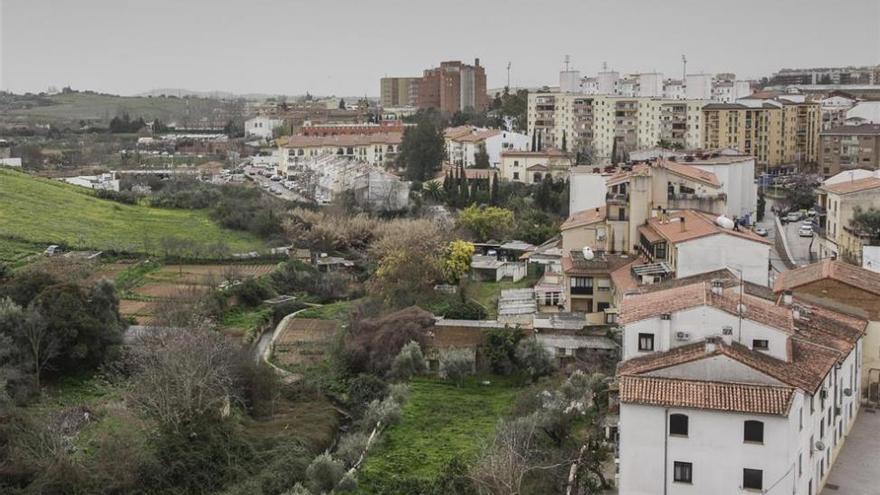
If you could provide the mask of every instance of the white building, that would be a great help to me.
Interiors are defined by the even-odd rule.
[[[274,137],[273,133],[274,129],[282,126],[284,122],[280,119],[275,119],[263,116],[258,116],[245,121],[245,135],[251,137],[257,137],[265,139],[271,139]]]
[[[659,286],[646,293],[626,295],[620,307],[620,321],[624,327],[623,361],[618,369],[620,389],[619,439],[620,465],[619,493],[623,495],[772,493],[806,495],[819,494],[859,411],[857,387],[862,373],[861,359],[866,321],[785,297],[780,303],[741,293],[738,282],[730,280]]]
[[[611,174],[595,173],[592,167],[579,166],[571,168],[570,174],[569,191],[569,212],[574,213],[585,210],[589,210],[605,206],[606,202],[607,180]]]
[[[638,75],[638,96],[652,98],[663,98],[663,75],[660,73],[643,73]]]
[[[755,182],[755,158],[750,156],[711,155],[704,157],[695,157],[686,164],[706,171],[714,173],[727,197],[725,215],[731,218],[748,219],[747,224],[752,224],[756,217],[757,207],[757,186]]]
[[[22,168],[22,159],[18,157],[9,157],[5,158],[0,158],[0,166],[4,166],[18,168]]]
[[[97,190],[101,190],[120,191],[120,181],[116,178],[116,174],[113,172],[92,176],[82,176],[63,178],[62,180],[70,184]]]
[[[382,166],[393,162],[397,155],[399,146],[402,141],[402,132],[390,132],[386,133],[360,134],[345,134],[325,136],[311,135],[307,136],[301,135],[290,136],[287,142],[280,150],[282,166],[294,163],[298,161],[330,154]]]
[[[686,98],[686,92],[684,83],[680,80],[674,80],[670,79],[665,81],[663,88],[663,98],[668,99],[674,99],[678,100]]]
[[[574,70],[561,70],[559,76],[559,90],[563,93],[572,93],[581,92],[582,89],[581,84],[581,78],[580,71]]]
[[[846,112],[846,119],[851,119],[858,120],[862,123],[880,123],[880,101],[863,101],[856,104]]]
[[[356,202],[362,207],[372,211],[398,211],[406,209],[409,205],[410,182],[401,180],[398,176],[379,169],[374,169],[354,178],[353,188]]]
[[[447,158],[450,163],[472,167],[476,165],[476,156],[479,151],[485,151],[489,158],[490,167],[495,168],[500,167],[502,151],[527,151],[531,143],[530,137],[524,134],[504,130],[492,129],[482,129],[467,125],[448,129],[444,132]]]
[[[716,81],[712,88],[711,99],[718,102],[725,103],[732,103],[741,98],[745,98],[751,94],[751,87],[748,81],[735,80],[737,81]]]
[[[618,83],[620,77],[618,72],[614,71],[606,71],[608,70],[597,73],[597,94],[608,95],[616,94]]]
[[[699,99],[708,100],[712,98],[712,74],[687,74],[685,81],[687,99]]]

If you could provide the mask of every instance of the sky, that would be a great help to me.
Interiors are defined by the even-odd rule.
[[[244,93],[378,96],[382,76],[414,76],[444,60],[480,61],[486,69],[489,89],[506,85],[506,63],[511,62],[511,86],[556,85],[565,54],[571,56],[572,67],[592,75],[605,63],[622,73],[660,71],[668,77],[681,77],[681,54],[688,58],[688,73],[735,72],[740,79],[768,76],[780,68],[880,64],[880,0],[636,0],[450,0],[434,1],[410,0],[0,0],[0,90],[23,92],[64,86],[127,95],[164,87]]]

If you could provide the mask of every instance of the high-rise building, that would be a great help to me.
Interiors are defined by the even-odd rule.
[[[450,61],[442,62],[439,67],[425,70],[419,84],[417,104],[418,108],[435,108],[445,113],[452,113],[470,108],[481,110],[488,108],[488,96],[486,90],[486,78],[484,68],[479,65],[479,59],[475,59],[474,65],[468,65],[458,61]]]
[[[385,77],[380,80],[380,85],[381,105],[386,108],[403,107],[414,107],[418,104],[419,85],[421,81],[421,77]]]
[[[823,175],[827,178],[843,171],[854,169],[861,169],[876,170],[880,169],[880,124],[863,124],[861,125],[845,125],[822,131],[820,137],[820,164]]]

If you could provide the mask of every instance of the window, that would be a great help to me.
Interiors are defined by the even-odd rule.
[[[799,430],[802,430],[803,428],[803,408],[799,408],[798,412],[799,420]]]
[[[748,420],[744,422],[744,442],[763,443],[764,435],[764,425],[762,421]]]
[[[519,180],[519,172],[513,172],[513,180]]]
[[[749,489],[762,490],[763,482],[763,470],[755,469],[743,468],[743,489]]]
[[[593,278],[589,277],[572,277],[570,282],[571,290],[571,294],[584,294],[588,295],[593,294]]]
[[[765,351],[769,349],[769,344],[768,340],[764,339],[754,339],[752,343],[753,350],[758,350]]]
[[[802,453],[799,453],[798,456],[798,477],[801,477],[803,473],[802,468]]]
[[[671,435],[688,436],[688,416],[684,414],[671,414],[669,418],[669,434]]]
[[[639,333],[638,338],[638,351],[654,351],[654,334],[648,333]]]
[[[674,481],[681,483],[692,483],[692,463],[675,461],[674,464]]]

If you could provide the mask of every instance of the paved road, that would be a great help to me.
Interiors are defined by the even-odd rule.
[[[273,182],[267,177],[259,175],[259,171],[264,169],[245,165],[244,169],[246,174],[266,192],[280,198],[291,201],[306,202],[309,201],[297,193],[286,188],[279,182]]]
[[[830,474],[822,495],[875,495],[880,492],[880,463],[877,458],[880,451],[880,412],[867,410],[864,406],[859,413],[855,423],[836,461],[832,467]]]
[[[795,263],[800,265],[809,263],[809,249],[812,238],[798,237],[798,230],[800,222],[784,225],[785,234]],[[768,238],[771,242],[775,241],[775,215],[772,211],[772,207],[777,205],[772,198],[767,198],[766,210],[764,220],[758,223],[758,226],[765,228],[768,232]],[[788,270],[783,262],[781,256],[776,252],[775,249],[771,252],[771,265],[776,273],[778,273]],[[813,248],[813,252],[817,251],[814,243]]]

